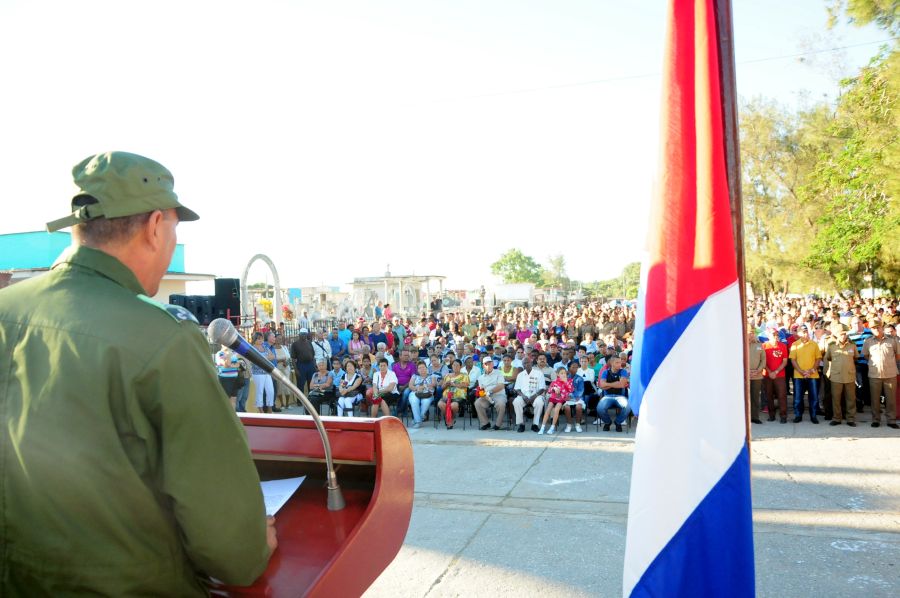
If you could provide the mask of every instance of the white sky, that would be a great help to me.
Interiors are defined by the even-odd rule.
[[[616,276],[625,263],[638,259],[644,241],[651,184],[656,170],[659,86],[666,3],[662,0],[622,2],[540,0],[220,1],[0,1],[0,177],[4,189],[0,233],[43,229],[45,222],[66,215],[72,193],[71,166],[90,154],[115,149],[141,153],[161,162],[173,171],[180,200],[201,215],[201,221],[179,226],[188,271],[238,277],[252,254],[265,253],[275,261],[283,286],[342,285],[359,276],[414,273],[447,275],[446,288],[474,288],[490,278],[489,264],[512,246],[541,261],[562,252],[571,277],[588,281]],[[738,93],[743,97],[764,95],[793,106],[837,92],[836,78],[865,63],[878,46],[869,45],[797,59],[756,60],[886,39],[883,31],[843,27],[827,32],[824,0],[734,0]],[[260,263],[251,270],[251,282],[268,277]]]

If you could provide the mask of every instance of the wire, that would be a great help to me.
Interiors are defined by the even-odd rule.
[[[747,60],[738,62],[737,64],[746,64],[762,62],[790,58],[794,58],[830,52],[859,47],[895,41],[900,38],[890,38],[883,40],[865,42],[839,47],[815,50],[794,54]]]
[[[586,81],[504,91],[437,100],[433,103],[439,103],[469,99],[477,99],[529,93],[548,90],[552,90],[586,86],[615,82],[649,78],[661,76],[659,72],[655,72],[598,79]],[[815,50],[787,55],[781,55],[755,59],[740,61],[735,64],[741,65],[800,57],[831,52],[894,41],[900,38],[890,38],[882,40],[872,41],[837,47]]]

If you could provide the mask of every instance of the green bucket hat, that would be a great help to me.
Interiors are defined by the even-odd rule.
[[[75,166],[72,171],[74,182],[83,191],[73,198],[72,213],[66,217],[47,223],[47,231],[51,232],[99,217],[115,218],[174,208],[181,221],[193,221],[199,218],[197,214],[179,203],[177,196],[173,191],[174,179],[170,171],[157,162],[136,154],[115,151],[95,155],[87,158]],[[95,198],[97,203],[81,206],[74,205],[74,200],[85,195]]]

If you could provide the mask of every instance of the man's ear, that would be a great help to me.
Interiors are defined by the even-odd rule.
[[[161,226],[165,218],[162,210],[155,210],[150,215],[143,227],[142,232],[144,242],[153,250],[157,250],[163,242]]]

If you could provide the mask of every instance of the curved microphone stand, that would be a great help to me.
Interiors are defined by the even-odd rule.
[[[228,319],[220,318],[211,322],[207,329],[207,336],[211,342],[229,347],[259,367],[265,370],[282,383],[301,401],[315,423],[323,445],[327,471],[327,508],[332,511],[342,510],[346,505],[335,473],[330,443],[327,433],[317,412],[303,392],[286,376],[264,357],[238,333],[233,324]]]

